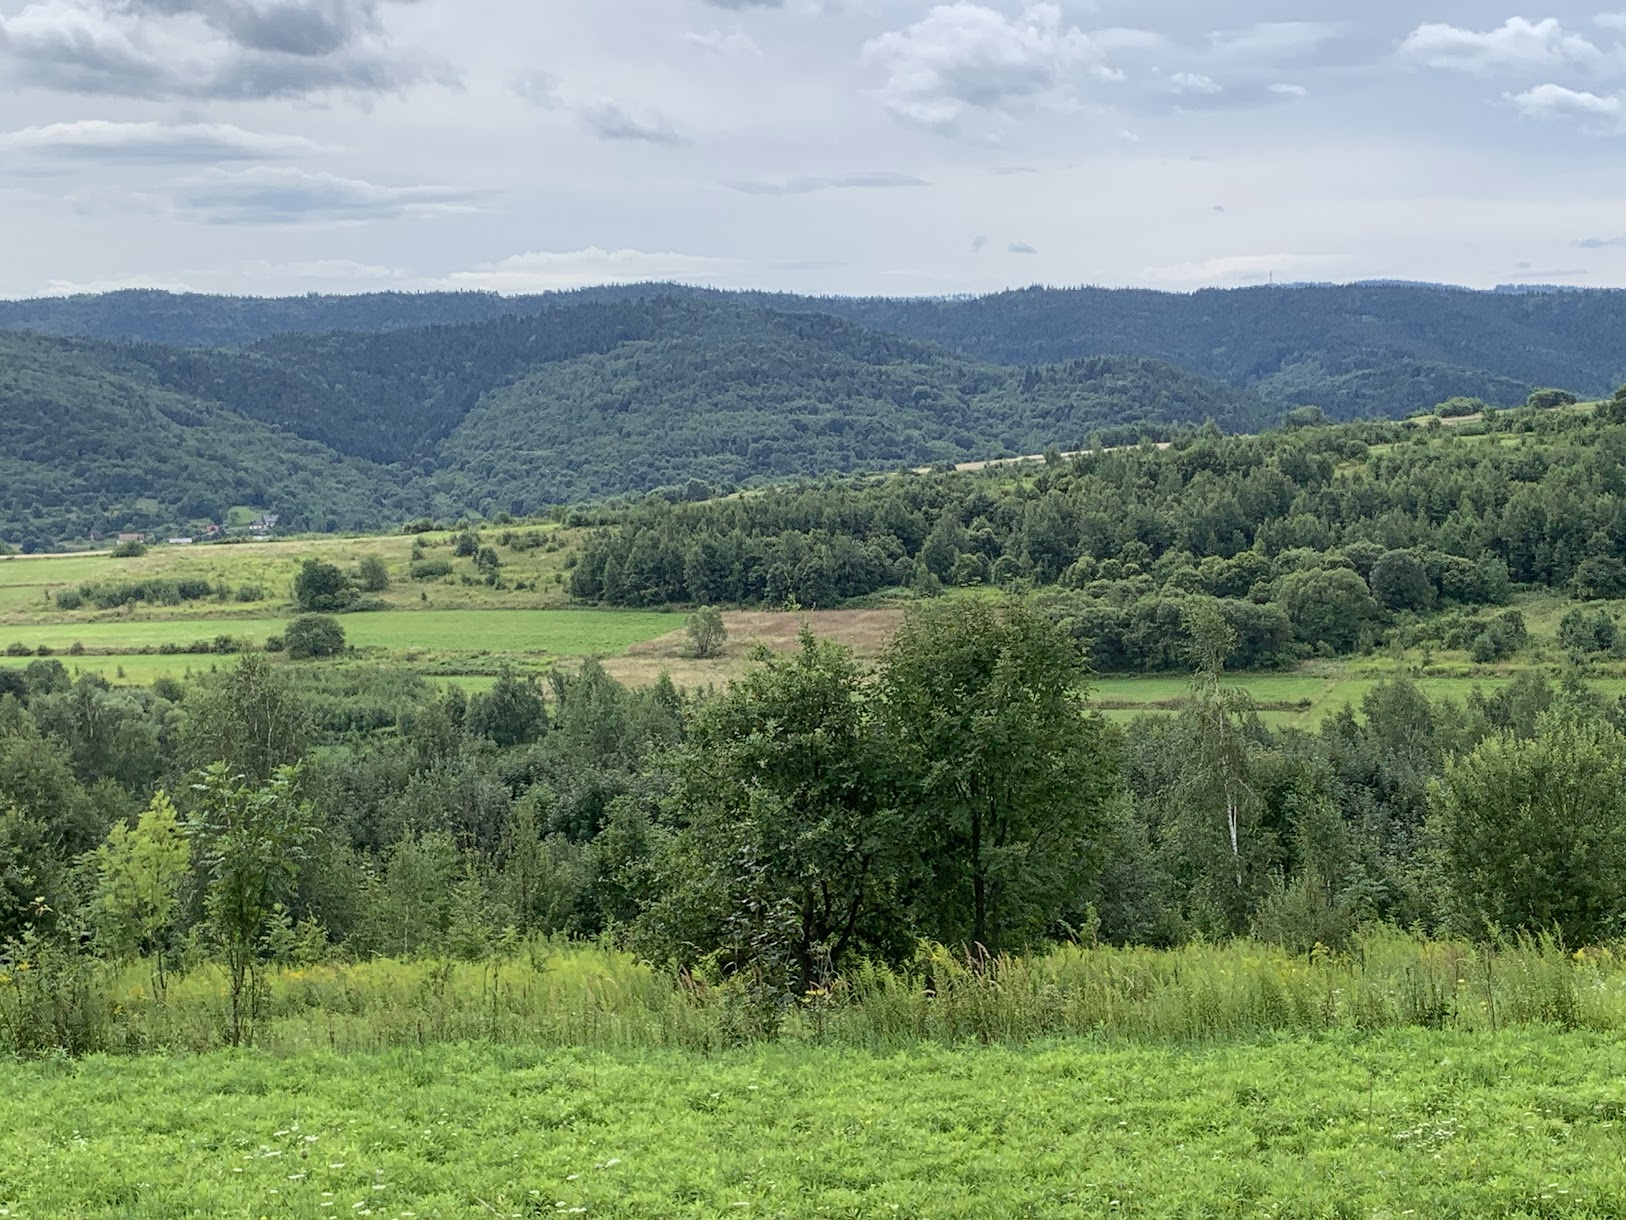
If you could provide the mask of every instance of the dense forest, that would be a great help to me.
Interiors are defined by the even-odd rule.
[[[1346,654],[1399,634],[1408,645],[1433,640],[1498,658],[1524,642],[1519,613],[1498,611],[1514,585],[1559,589],[1584,600],[1626,595],[1626,399],[1591,413],[1520,408],[1453,429],[1390,424],[1291,427],[1257,436],[1226,438],[1210,427],[1163,449],[1148,445],[1049,461],[1041,468],[824,482],[699,503],[650,502],[597,517],[602,524],[571,575],[576,598],[622,605],[723,602],[830,606],[899,586],[930,595],[955,585],[1032,589],[1085,642],[1102,671],[1160,671],[1186,665],[1178,628],[1191,597],[1215,598],[1236,635],[1229,664],[1246,669],[1288,665],[1312,655]]]
[[[873,329],[937,344],[973,359],[1013,366],[1051,364],[1106,355],[1131,355],[1160,360],[1259,394],[1278,409],[1311,402],[1338,419],[1401,415],[1460,394],[1514,406],[1534,387],[1558,384],[1588,395],[1604,394],[1626,377],[1626,292],[1489,293],[1426,285],[1380,284],[1207,290],[1189,294],[1133,290],[1035,288],[972,298],[922,299],[846,298],[722,292],[650,283],[508,298],[476,293],[379,294],[260,299],[129,291],[95,296],[0,302],[0,327],[195,347],[240,346],[288,332],[370,332],[489,321],[508,315],[553,314],[587,303],[617,303],[652,297],[677,297],[783,311],[834,314]]]
[[[712,485],[1034,452],[1054,444],[1078,447],[1101,428],[1133,437],[1211,418],[1237,429],[1261,426],[1272,413],[1258,397],[1150,360],[1122,356],[1024,370],[984,364],[823,315],[774,313],[714,302],[634,300],[474,324],[372,334],[289,335],[237,350],[188,350],[9,335],[0,340],[0,444],[9,477],[0,493],[0,538],[33,549],[95,533],[181,528],[243,505],[277,512],[288,530],[387,527],[419,514],[521,513],[699,480]]]

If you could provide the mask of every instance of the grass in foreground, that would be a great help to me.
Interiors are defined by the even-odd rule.
[[[1624,1214],[1622,1157],[1626,1152],[1626,1048],[1608,1036],[1527,1031],[1492,1036],[1412,1030],[1196,1049],[1107,1046],[1079,1040],[1014,1049],[923,1046],[891,1053],[791,1046],[702,1054],[456,1046],[340,1056],[320,1051],[286,1059],[246,1053],[10,1065],[0,1100],[0,1211],[11,1217],[355,1216],[854,1217],[1616,1217]]]

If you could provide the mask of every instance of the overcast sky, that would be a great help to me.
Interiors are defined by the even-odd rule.
[[[1558,0],[1539,9],[1495,8],[1495,0],[1099,0],[1095,3],[881,0],[0,0],[0,296],[144,285],[259,294],[454,287],[520,292],[650,278],[821,293],[937,294],[1041,283],[1193,287],[1385,277],[1465,283],[1626,284],[1626,12]]]

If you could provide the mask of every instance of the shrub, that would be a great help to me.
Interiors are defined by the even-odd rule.
[[[471,530],[465,530],[458,534],[454,541],[454,553],[458,558],[471,557],[477,554],[480,548],[479,536]]]
[[[271,653],[280,653],[286,650],[286,641],[284,635],[272,635],[267,638],[264,647],[266,652]]]
[[[246,584],[238,587],[235,593],[235,600],[240,603],[251,603],[265,600],[265,592],[263,586],[252,584]]]
[[[289,657],[295,660],[332,656],[343,652],[346,646],[345,633],[336,619],[325,615],[305,615],[293,620],[285,630],[284,637]]]
[[[1576,654],[1600,653],[1610,651],[1615,645],[1617,632],[1615,623],[1608,613],[1601,609],[1594,612],[1575,609],[1566,614],[1560,622],[1558,634],[1559,643],[1566,651]]]
[[[340,612],[350,608],[356,596],[349,579],[336,565],[314,558],[308,558],[303,561],[294,583],[293,591],[295,604],[302,611],[324,613]]]
[[[54,599],[59,609],[70,611],[80,609],[84,604],[85,598],[80,590],[62,589],[56,592]]]
[[[1575,394],[1566,390],[1551,388],[1542,388],[1534,391],[1527,400],[1527,406],[1544,410],[1575,404],[1578,400]]]
[[[32,648],[19,642],[14,642],[6,647],[6,655],[14,657],[24,657],[34,655]]]
[[[454,568],[450,561],[443,559],[431,559],[414,562],[410,568],[410,575],[413,580],[434,580],[450,575]]]
[[[727,630],[721,613],[715,607],[703,606],[687,619],[686,628],[693,654],[696,658],[705,659],[715,656],[722,647],[727,637]]]
[[[382,558],[376,555],[368,555],[361,560],[358,570],[357,584],[365,592],[379,592],[389,589],[391,581],[386,563]]]
[[[143,556],[148,553],[148,548],[145,543],[137,541],[119,542],[110,551],[112,558],[134,558]]]

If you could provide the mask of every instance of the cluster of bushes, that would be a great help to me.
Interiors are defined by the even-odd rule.
[[[355,573],[347,573],[336,565],[318,558],[307,558],[302,563],[293,585],[293,601],[302,612],[325,614],[389,609],[389,603],[382,598],[363,596],[383,592],[392,586],[387,564],[377,555],[368,555],[361,560]]]
[[[1622,641],[1615,619],[1604,609],[1587,610],[1577,608],[1565,614],[1559,623],[1558,641],[1567,652],[1577,656],[1584,656],[1618,651]]]
[[[79,609],[87,603],[99,610],[109,610],[136,603],[146,603],[171,606],[228,594],[225,586],[217,586],[202,578],[186,578],[174,579],[150,578],[144,580],[102,584],[86,584],[75,590],[59,590],[55,596],[58,607],[65,610]]]
[[[161,655],[196,655],[211,654],[230,655],[248,650],[250,646],[243,641],[223,635],[210,640],[187,643],[166,642],[158,645],[157,652]]]

